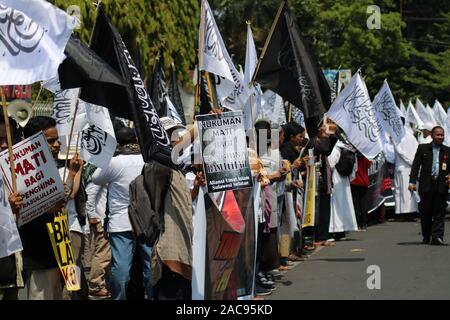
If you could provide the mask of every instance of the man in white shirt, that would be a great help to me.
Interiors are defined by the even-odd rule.
[[[111,251],[109,243],[104,234],[104,222],[106,215],[106,209],[107,185],[100,186],[92,183],[92,175],[96,168],[89,164],[84,168],[83,175],[83,179],[86,186],[87,201],[86,202],[86,211],[89,222],[90,230],[94,244],[91,262],[91,267],[89,275],[89,297],[96,299],[110,298],[110,294],[107,288],[105,276],[111,262]]]
[[[130,279],[130,273],[133,257],[133,253],[137,248],[142,266],[145,292],[148,299],[152,298],[151,271],[151,266],[150,262],[152,247],[140,239],[136,239],[133,232],[128,213],[129,197],[129,185],[141,172],[144,165],[144,162],[140,152],[134,130],[130,128],[124,127],[117,132],[117,141],[121,149],[118,156],[113,157],[108,167],[101,169],[100,168],[95,171],[92,178],[93,182],[98,185],[104,185],[108,184],[108,202],[109,216],[108,229],[112,258],[110,286],[111,297],[115,300],[125,300],[127,287]]]

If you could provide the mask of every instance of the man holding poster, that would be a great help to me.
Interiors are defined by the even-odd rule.
[[[27,298],[30,300],[57,300],[62,299],[62,287],[61,277],[48,233],[46,224],[54,221],[54,216],[63,209],[66,202],[64,196],[59,202],[42,214],[21,226],[20,232],[24,250],[23,251],[24,270],[27,274]],[[46,141],[51,151],[53,158],[46,159],[47,163],[51,163],[57,172],[56,166],[53,159],[56,159],[60,148],[60,144],[55,120],[48,117],[35,117],[30,120],[24,129],[24,137],[28,138],[42,131]],[[67,184],[70,191],[74,176],[80,168],[78,161],[72,160],[70,164],[70,170],[68,176]],[[20,174],[18,174],[18,183],[19,185]],[[34,187],[30,185],[30,189]]]

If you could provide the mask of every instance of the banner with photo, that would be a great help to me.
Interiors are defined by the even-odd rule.
[[[226,191],[223,207],[221,213],[210,197],[206,195],[205,200],[207,227],[207,235],[204,300],[212,300],[236,299],[238,286],[235,271],[237,259],[245,236],[246,224],[240,208],[233,191]]]

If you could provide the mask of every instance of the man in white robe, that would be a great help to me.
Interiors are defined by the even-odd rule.
[[[351,151],[356,152],[356,151],[353,147],[342,142],[338,141],[334,147],[331,154],[328,157],[329,164],[332,171],[333,190],[331,196],[331,211],[329,229],[329,233],[339,233],[347,231],[357,231],[358,227],[352,198],[350,183],[355,177],[357,169],[357,163],[356,156],[352,172],[349,176],[342,176],[335,168],[341,156],[341,150],[345,148]]]
[[[395,190],[394,197],[395,195],[395,214],[413,213],[418,211],[418,205],[411,191],[408,190],[410,172],[414,157],[418,147],[418,143],[413,134],[412,129],[405,125],[405,135],[402,139],[399,144],[394,145],[396,156],[394,180]]]

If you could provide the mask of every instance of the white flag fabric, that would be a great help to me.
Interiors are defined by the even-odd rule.
[[[424,124],[424,129],[426,129],[430,131],[435,126],[435,122],[434,118],[427,109],[422,103],[419,98],[416,101],[416,110],[418,115],[423,122]]]
[[[438,122],[436,118],[433,110],[429,105],[430,104],[427,104],[426,109],[431,116],[431,117],[433,121],[434,126],[438,125]]]
[[[192,300],[204,300],[205,294],[205,271],[206,249],[207,229],[206,212],[204,196],[205,192],[203,187],[199,187],[199,192],[195,206],[193,217],[193,225],[192,250],[193,254],[192,269]]]
[[[434,116],[438,125],[442,126],[445,130],[447,115],[445,111],[439,101],[436,98],[433,108]]]
[[[447,116],[443,127],[445,132],[444,143],[445,145],[450,147],[450,106],[447,110]]]
[[[416,126],[417,129],[423,129],[424,127],[424,123],[420,118],[411,102],[409,100],[408,107],[406,114],[405,122],[409,127],[411,123]]]
[[[278,95],[274,91],[268,90],[264,92],[262,99],[264,103],[261,108],[261,112],[259,113],[258,118],[263,118],[271,121],[280,125],[285,124],[286,122],[286,115],[284,109],[283,103],[283,99]]]
[[[392,137],[394,143],[398,144],[401,140],[405,133],[403,124],[401,118],[400,109],[396,105],[394,98],[390,89],[387,81],[385,80],[382,87],[375,97],[372,104],[375,111],[375,115],[380,127],[390,136]]]
[[[405,107],[401,99],[400,102],[400,113],[401,117],[406,118],[406,116],[407,112]]]
[[[77,149],[82,159],[98,167],[102,168],[107,166],[114,154],[117,144],[112,123],[108,109],[103,107],[87,103],[78,98],[80,88],[64,90],[61,90],[58,78],[44,82],[43,87],[55,94],[53,110],[51,116],[56,120],[58,133],[62,142],[60,156],[65,159],[69,143],[70,149],[69,155],[73,155]],[[74,117],[75,121],[72,133],[72,138],[69,137]],[[76,102],[78,101],[78,109],[75,116]],[[79,149],[77,140],[81,141]]]
[[[103,168],[107,166],[113,157],[117,144],[112,123],[108,109],[103,107],[83,102],[85,106],[87,123],[84,128],[81,135],[81,140],[80,157],[84,160],[98,167]]]
[[[2,175],[0,175],[0,258],[6,257],[16,252],[23,250],[22,244],[16,223],[12,215],[12,210],[9,203],[8,198],[4,184]]]
[[[78,23],[75,17],[70,16],[45,0],[0,0],[0,56],[0,85],[8,85],[13,84],[24,85],[43,80],[47,80],[56,76],[59,65],[65,59],[64,50],[73,29]]]
[[[380,140],[380,131],[375,117],[374,112],[366,86],[363,80],[357,72],[350,82],[339,95],[333,103],[328,112],[328,117],[341,127],[347,136],[350,142],[368,159],[374,159],[382,150],[382,146]]]
[[[52,113],[51,117],[55,119],[59,136],[64,136],[69,135],[75,115],[75,111],[78,100],[78,108],[75,121],[73,130],[73,134],[75,134],[82,131],[87,123],[85,107],[85,103],[78,99],[79,93],[79,88],[75,89],[71,89],[58,91],[55,93]]]
[[[296,123],[300,125],[304,128],[306,128],[304,115],[302,111],[299,109],[295,107],[293,107],[292,112],[292,118]]]
[[[250,84],[257,65],[258,59],[254,42],[253,35],[249,24],[247,27],[247,43],[246,50],[245,69],[244,78],[243,76],[244,85],[251,90],[251,94],[254,95],[252,99],[248,99],[244,109],[245,129],[248,130],[256,120],[261,108],[261,101],[262,91],[260,85],[254,82],[251,88]]]
[[[232,110],[241,111],[251,92],[245,86],[241,76],[232,62],[224,43],[207,0],[202,0],[202,7],[199,38],[199,70],[209,72],[218,76],[216,80],[216,91],[222,105]]]
[[[69,136],[74,116],[77,102],[78,100],[78,109],[73,130],[73,134],[77,134],[83,130],[87,123],[86,110],[86,103],[78,99],[80,88],[61,90],[59,79],[60,78],[56,77],[43,82],[42,86],[46,89],[54,94],[53,110],[52,111],[51,117],[55,119],[59,136]]]

